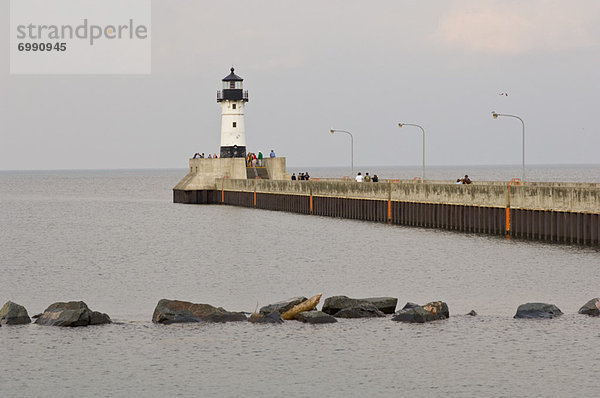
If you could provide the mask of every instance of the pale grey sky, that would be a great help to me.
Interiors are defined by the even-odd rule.
[[[251,96],[246,111],[246,132],[249,151],[273,149],[292,166],[344,166],[348,163],[349,137],[329,134],[329,128],[349,130],[355,135],[355,165],[421,165],[421,138],[419,129],[397,128],[398,121],[421,124],[426,129],[428,165],[521,164],[521,125],[517,119],[492,119],[491,110],[522,116],[526,125],[526,163],[534,164],[600,163],[600,131],[597,118],[600,88],[600,0],[522,0],[432,1],[284,1],[278,0],[244,1],[154,0],[152,8],[152,75],[142,76],[57,76],[9,75],[7,27],[0,37],[1,66],[0,77],[0,169],[187,168],[187,159],[195,152],[219,152],[221,111],[214,95],[233,64]],[[9,25],[9,0],[0,0],[0,26]]]

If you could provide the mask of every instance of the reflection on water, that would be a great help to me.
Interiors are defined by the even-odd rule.
[[[34,326],[0,327],[0,388],[3,396],[160,396],[180,394],[184,396],[574,396],[595,396],[598,386],[594,369],[600,354],[591,348],[599,336],[600,319],[575,314],[580,306],[598,294],[600,253],[597,249],[514,240],[494,237],[223,206],[172,205],[170,188],[183,176],[184,170],[167,171],[0,173],[0,304],[10,299],[27,307],[30,315],[41,312],[54,301],[83,300],[93,309],[108,313],[118,324],[97,327],[69,329]],[[208,303],[237,311],[252,311],[258,302],[262,305],[289,297],[314,294],[359,296],[397,296],[401,306],[407,301],[423,303],[439,299],[449,303],[451,319],[424,325],[405,325],[386,319],[342,320],[336,324],[312,326],[290,321],[281,326],[245,324],[158,326],[149,322],[158,299],[169,298]],[[519,304],[531,301],[554,302],[566,315],[555,320],[533,321],[511,319]],[[478,317],[460,316],[476,309]]]

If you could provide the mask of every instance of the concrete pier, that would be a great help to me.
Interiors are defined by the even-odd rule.
[[[518,238],[599,246],[600,224],[600,184],[574,183],[527,183],[516,185],[505,182],[479,182],[468,185],[459,185],[446,181],[433,181],[391,180],[374,183],[358,183],[351,180],[324,179],[307,181],[275,180],[258,180],[227,178],[214,178],[214,185],[197,190],[183,190],[174,188],[174,203],[225,204],[298,213],[382,222],[394,224],[489,234],[514,236]]]

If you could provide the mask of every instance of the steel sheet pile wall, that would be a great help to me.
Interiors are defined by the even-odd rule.
[[[378,183],[357,183],[349,181],[293,181],[217,179],[216,189],[211,191],[174,191],[174,203],[218,203],[263,209],[388,223],[402,225],[499,235],[505,234],[520,238],[592,245],[599,245],[600,227],[599,211],[600,207],[600,184],[558,184],[544,185],[539,183],[513,186],[496,182],[488,184],[459,185],[444,183],[420,183],[411,181]]]

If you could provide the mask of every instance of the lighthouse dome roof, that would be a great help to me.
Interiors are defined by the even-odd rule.
[[[229,75],[222,79],[222,81],[243,81],[243,79],[235,74],[234,72],[234,68],[232,66],[230,70],[231,72]]]

